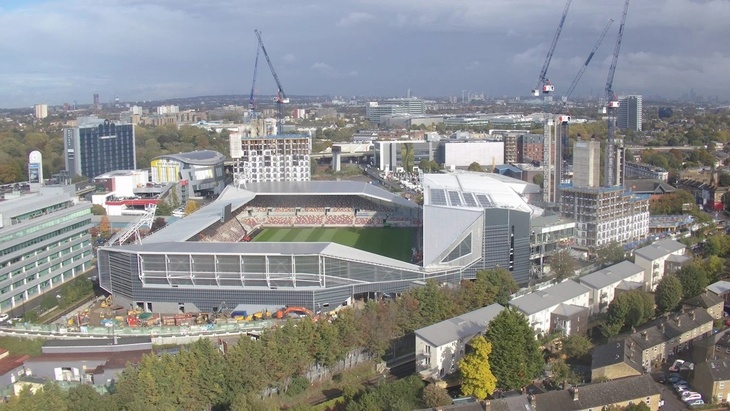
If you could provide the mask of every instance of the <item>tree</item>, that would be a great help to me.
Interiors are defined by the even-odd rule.
[[[571,255],[569,249],[563,249],[554,254],[550,258],[550,267],[555,276],[555,280],[558,282],[575,275],[575,261]]]
[[[579,358],[585,355],[590,351],[593,346],[589,339],[583,334],[574,333],[570,335],[562,338],[562,353],[571,358]]]
[[[625,327],[634,327],[644,323],[653,317],[654,313],[654,300],[649,293],[639,290],[634,290],[621,293],[615,296],[608,309],[607,316],[607,324],[617,328],[619,330]]]
[[[481,335],[472,339],[469,343],[472,351],[464,356],[458,363],[462,378],[462,384],[461,391],[464,396],[471,396],[480,399],[484,399],[493,393],[496,387],[497,380],[491,371],[489,359],[492,349],[492,344]]]
[[[173,207],[163,200],[158,200],[155,215],[158,216],[168,216],[172,215]]]
[[[167,224],[166,220],[162,217],[155,217],[152,223],[150,230],[152,232],[154,232],[163,228],[167,225]]]
[[[625,251],[622,245],[615,241],[611,241],[610,243],[596,250],[596,255],[597,261],[600,265],[605,266],[615,264],[624,260],[625,258]]]
[[[91,211],[93,215],[106,215],[106,209],[101,205],[97,204],[93,204],[91,208]]]
[[[500,304],[506,306],[513,293],[519,290],[519,286],[514,279],[512,275],[508,270],[501,268],[496,268],[492,269],[482,270],[476,274],[478,280],[482,275],[485,282],[494,289],[495,300],[488,303],[496,302]]]
[[[655,291],[655,301],[657,308],[657,312],[661,314],[667,312],[674,310],[679,304],[683,295],[683,291],[682,284],[676,276],[672,275],[665,275],[658,284]]]
[[[693,297],[702,293],[707,285],[709,284],[709,280],[705,271],[697,262],[693,262],[681,268],[676,272],[676,276],[682,284],[683,298],[686,299]]]
[[[103,215],[101,218],[99,225],[99,230],[104,238],[109,238],[110,233],[111,229],[109,218],[107,215]]]
[[[422,396],[422,400],[425,405],[430,408],[435,408],[452,404],[452,399],[446,389],[439,386],[435,384],[430,384],[424,388]]]
[[[523,314],[512,308],[505,308],[490,322],[485,337],[492,345],[492,352],[490,356],[491,369],[498,382],[499,387],[505,389],[520,389],[528,384],[544,370],[544,362],[535,335],[526,318]]]
[[[484,172],[484,170],[481,165],[477,162],[472,162],[468,167],[468,171],[480,172]]]
[[[544,176],[541,174],[535,174],[533,178],[533,183],[543,188],[544,182]]]
[[[575,384],[581,380],[578,376],[562,358],[558,358],[551,363],[552,378],[557,382],[567,381],[568,383]]]
[[[190,200],[188,200],[185,209],[185,214],[186,216],[191,214],[200,209],[200,207],[198,203],[194,201]]]

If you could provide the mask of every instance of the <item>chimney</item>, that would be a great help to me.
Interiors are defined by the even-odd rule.
[[[679,317],[676,317],[677,326],[680,327],[681,325],[681,317],[677,316]]]
[[[576,387],[574,387],[570,390],[573,401],[578,401],[579,399],[578,392],[578,388]]]
[[[645,341],[648,341],[649,337],[648,336],[648,332],[644,331],[643,333],[642,331],[642,336],[643,336]]]
[[[662,321],[659,325],[659,329],[662,334],[666,333],[665,332],[665,325]]]
[[[696,317],[695,316],[695,312],[694,310],[689,313],[690,317],[691,320],[694,321]]]

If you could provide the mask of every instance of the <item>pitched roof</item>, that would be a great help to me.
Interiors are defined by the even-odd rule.
[[[723,304],[724,300],[715,293],[706,292],[686,300],[683,303],[683,305],[695,307],[700,307],[706,309],[714,306],[719,304]]]
[[[697,308],[670,315],[669,318],[664,317],[654,320],[628,336],[630,338],[643,349],[650,348],[662,343],[678,337],[687,332],[700,327],[708,323],[712,323],[715,320],[709,315],[705,309],[700,308]]]
[[[647,259],[652,261],[657,259],[679,251],[685,249],[685,245],[674,240],[670,239],[663,239],[658,241],[657,241],[652,244],[637,250],[634,253]]]
[[[415,331],[416,336],[428,342],[436,347],[455,341],[462,338],[473,336],[487,329],[489,322],[505,308],[496,303],[477,310],[419,329]]]
[[[730,360],[722,359],[718,360],[710,360],[700,363],[695,366],[695,375],[708,374],[713,381],[726,381],[730,380]]]
[[[670,193],[676,191],[676,188],[662,180],[654,179],[634,179],[630,180],[625,180],[625,187],[631,187],[632,191],[636,193],[647,194],[659,194]]]
[[[706,287],[707,290],[712,292],[718,295],[722,295],[730,291],[730,281],[726,281],[722,280],[723,281],[718,281]]]
[[[635,264],[628,261],[623,261],[582,277],[580,278],[580,282],[594,289],[598,290],[613,284],[615,284],[635,275],[644,272],[644,269]]]
[[[530,293],[512,300],[510,304],[524,313],[528,316],[558,305],[586,293],[591,292],[589,288],[572,280],[568,280],[558,284],[553,285],[544,289]]]
[[[571,390],[550,391],[542,394],[537,394],[535,399],[537,411],[550,411],[559,410],[563,411],[592,409],[599,409],[603,406],[635,400],[643,401],[646,397],[661,394],[651,375],[646,374],[639,376],[635,376],[582,386],[577,388],[577,399],[574,400]]]
[[[31,357],[27,355],[9,355],[0,359],[0,376],[4,375],[14,370],[19,367],[23,366],[25,361]]]
[[[593,350],[591,368],[592,370],[624,362],[641,373],[644,371],[641,364],[641,353],[638,346],[634,344],[627,344],[627,338],[620,338],[606,344],[598,346]]]

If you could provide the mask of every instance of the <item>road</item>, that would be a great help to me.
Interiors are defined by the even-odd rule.
[[[11,310],[7,312],[9,314],[10,318],[21,317],[27,312],[38,309],[40,305],[43,296],[47,293],[55,293],[61,288],[57,287],[56,288],[46,291],[46,293],[39,295],[35,298],[11,309]],[[82,274],[76,278],[81,277],[89,278],[97,275],[97,271],[96,267],[95,267],[83,274]],[[98,289],[98,284],[95,284],[95,291],[98,295],[103,290]]]

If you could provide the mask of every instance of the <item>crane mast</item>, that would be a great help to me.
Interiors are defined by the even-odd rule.
[[[547,72],[559,38],[572,0],[567,0],[566,4],[557,29],[553,38],[552,42],[540,73],[536,87],[532,91],[533,96],[540,96],[541,85],[543,94],[547,94],[555,90],[551,82],[547,78]]]
[[[285,92],[267,52],[262,39],[261,34],[258,30],[254,30],[258,40],[259,46],[264,55],[277,86],[277,95],[276,99],[277,109],[277,134],[282,134],[283,118],[283,105],[289,102]]]
[[[619,186],[623,184],[623,173],[618,173],[618,159],[619,155],[615,138],[616,109],[619,107],[619,102],[613,90],[613,82],[619,54],[630,0],[626,0],[624,5],[622,17],[618,32],[616,43],[606,83],[604,95],[606,106],[601,108],[607,115],[607,123],[608,129],[607,133],[606,154],[605,168],[604,173],[605,186]]]
[[[252,84],[251,89],[249,100],[249,108],[253,118],[253,113],[255,113],[255,89],[257,74],[258,63],[260,52],[260,48],[257,43],[257,50],[254,67]]]

